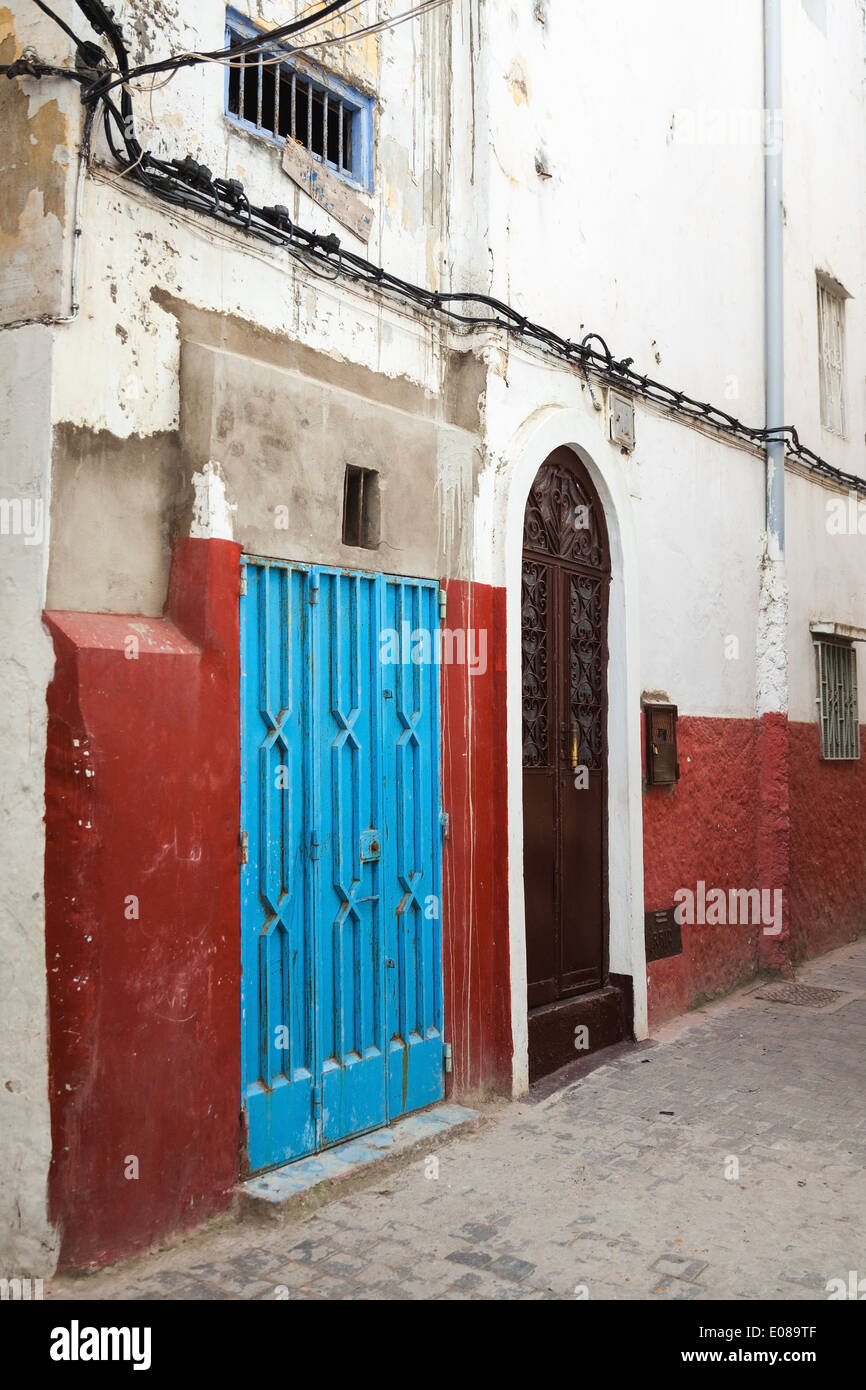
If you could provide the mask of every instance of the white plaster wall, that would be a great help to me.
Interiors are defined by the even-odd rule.
[[[764,460],[748,452],[639,408],[636,413],[636,529],[641,581],[641,682],[644,690],[666,691],[685,714],[749,718],[755,714],[755,639],[758,614],[760,543],[764,503]]]
[[[546,23],[539,24],[534,3],[513,0],[486,8],[486,33],[490,46],[491,141],[496,171],[490,227],[496,291],[573,340],[592,330],[605,336],[615,355],[633,357],[638,368],[756,419],[762,411],[762,154],[758,142],[710,144],[717,112],[724,132],[729,114],[761,108],[761,13],[756,0],[670,0],[662,7],[629,0],[604,5],[587,0],[546,4]],[[539,150],[546,155],[549,177],[540,177],[534,164]]]
[[[641,369],[760,425],[763,415],[762,75],[760,6],[752,0],[671,0],[662,13],[636,0],[610,5],[453,0],[452,5],[376,39],[319,53],[346,78],[376,87],[379,160],[370,256],[422,284],[490,291],[574,339],[593,329]],[[240,317],[339,357],[440,390],[445,332],[426,316],[312,275],[280,252],[259,248],[195,215],[177,214],[105,173],[86,185],[81,317],[58,341],[54,418],[128,435],[178,426],[178,321],[151,298],[155,286],[193,304]],[[865,360],[858,306],[866,290],[860,245],[866,183],[862,8],[855,0],[829,0],[825,35],[799,2],[785,7],[788,413],[806,441],[844,468],[862,468]],[[762,459],[637,406],[637,450],[630,464],[643,603],[641,686],[664,690],[690,714],[753,715],[763,488]],[[221,174],[240,177],[260,202],[284,200],[301,221],[357,243],[281,173],[275,149],[231,128],[224,116],[224,69],[211,65],[181,72],[149,97],[145,82],[135,99],[142,139],[167,156],[190,152]],[[849,286],[849,440],[837,440],[820,430],[814,273],[820,264]],[[222,0],[145,6],[137,0],[119,9],[136,59],[222,42]],[[535,406],[513,390],[485,415],[492,458]],[[264,2],[253,11],[273,24],[294,16],[301,5]],[[370,0],[350,24],[400,10],[382,0]],[[492,380],[507,370],[508,346],[490,350]],[[854,556],[836,547],[843,590]],[[549,396],[559,393],[563,368],[551,364]],[[793,528],[788,568],[803,567]],[[82,390],[81,362],[88,363],[88,390]],[[606,418],[596,421],[606,451]]]
[[[17,527],[15,510],[5,511],[0,532],[0,645],[5,656],[0,666],[0,940],[0,1277],[44,1276],[53,1272],[58,1241],[47,1217],[47,1183],[51,1156],[44,908],[44,854],[46,691],[54,666],[52,642],[42,625],[50,539],[52,395],[56,330],[47,325],[0,329],[0,500],[10,506],[27,506],[25,527]],[[33,166],[14,156],[8,139],[5,154],[0,325],[32,316],[69,314],[71,298],[72,222],[80,101],[74,88],[32,79],[10,84],[4,80],[4,119],[29,121]],[[70,46],[54,24],[31,4],[20,1],[0,9],[0,38],[9,57],[30,46],[47,62],[63,62]],[[22,192],[20,217],[15,215],[16,199]]]
[[[150,291],[158,286],[197,306],[236,315],[279,334],[392,376],[404,375],[437,391],[441,384],[441,327],[422,315],[312,274],[291,257],[193,214],[178,213],[118,178],[102,136],[96,140],[96,157],[108,167],[87,182],[82,257],[82,316],[58,343],[55,419],[111,430],[121,437],[177,426],[179,345],[175,318],[153,302]],[[166,159],[190,154],[222,177],[241,178],[250,198],[259,204],[286,203],[294,220],[323,233],[335,231],[343,243],[411,281],[437,287],[444,266],[445,202],[443,187],[450,138],[448,73],[449,14],[438,11],[381,36],[309,53],[348,81],[377,91],[377,161],[373,232],[368,248],[296,186],[281,169],[279,149],[232,126],[225,116],[225,69],[216,63],[183,70],[151,95],[149,79],[142,79],[134,98],[138,133],[143,144]],[[136,62],[188,50],[223,46],[226,8],[222,0],[166,0],[156,5],[128,1],[116,10]],[[268,25],[287,22],[309,6],[296,1],[235,6]],[[362,12],[322,29],[333,34],[400,10],[387,0],[367,0]],[[81,362],[87,361],[92,390],[81,390]]]
[[[866,221],[866,8],[861,0],[824,0],[819,4],[805,2],[784,7],[785,213],[786,416],[797,424],[802,440],[836,467],[866,477],[866,261],[863,238]],[[789,473],[786,485],[787,565],[789,588],[789,711],[791,719],[815,722],[817,687],[814,652],[808,625],[818,617],[866,628],[866,533],[836,535],[828,528],[828,505],[845,493]],[[819,268],[841,282],[852,296],[846,303],[846,383],[848,430],[845,440],[822,428],[820,410],[816,273]],[[866,721],[866,648],[858,643],[861,722]],[[866,498],[861,497],[858,519],[866,532]]]
[[[866,629],[866,497],[852,500],[836,488],[815,486],[814,482],[789,473],[787,483],[787,518],[790,554],[809,558],[800,564],[789,563],[789,621],[790,719],[811,722],[816,721],[817,672],[809,624],[820,619]],[[857,642],[860,724],[866,724],[866,644]],[[840,535],[827,526],[840,499],[843,503],[849,529]],[[855,519],[860,530],[855,531],[850,523]]]
[[[599,331],[617,356],[633,356],[636,368],[759,426],[763,423],[763,90],[761,5],[754,0],[672,0],[661,8],[634,1],[537,5],[513,1],[483,10],[489,77],[490,210],[488,232],[491,291],[571,339]],[[838,467],[864,475],[866,340],[861,320],[866,290],[862,227],[866,224],[866,112],[864,6],[857,0],[828,0],[823,28],[798,0],[784,6],[787,420],[797,426],[801,440]],[[766,705],[767,691],[758,691],[759,594],[764,512],[764,468],[761,456],[666,418],[636,402],[637,447],[630,465],[640,568],[642,689],[666,690],[684,713],[749,718]],[[854,544],[814,548],[798,513],[825,506],[823,487],[791,477],[787,563],[792,586],[809,592],[815,559],[852,623],[866,624],[862,555]],[[820,266],[848,287],[848,438],[841,441],[820,428],[815,270]],[[815,711],[808,622],[803,662],[802,600],[795,598],[789,618],[791,709]],[[493,455],[535,403],[522,398],[506,354],[493,363],[511,385],[499,420],[486,410]],[[774,691],[774,707],[784,707],[787,693]],[[535,171],[539,155],[549,177]]]
[[[82,299],[86,310],[59,342],[54,419],[107,430],[121,437],[177,428],[179,417],[179,336],[176,316],[153,300],[151,290],[159,288],[194,306],[238,317],[321,351],[394,376],[403,375],[436,389],[441,377],[439,327],[400,306],[379,306],[374,297],[318,278],[267,248],[258,249],[196,217],[180,215],[99,176],[88,181],[82,257]],[[81,363],[88,363],[88,389],[83,391]]]
[[[346,77],[378,90],[378,170],[371,258],[426,286],[490,291],[572,339],[594,330],[639,368],[760,425],[763,416],[762,159],[753,121],[763,102],[759,0],[670,0],[662,8],[637,0],[457,0],[427,18],[326,58]],[[612,614],[611,751],[616,876],[612,875],[612,965],[635,976],[638,1031],[643,1029],[638,715],[640,689],[665,689],[685,713],[752,715],[764,470],[760,458],[638,406],[636,454],[629,461],[608,442],[606,412],[596,412],[578,376],[492,338],[477,341],[490,366],[484,413],[488,466],[480,476],[471,528],[477,578],[509,587],[513,1007],[518,1088],[525,1057],[519,768],[514,742],[519,693],[514,597],[523,503],[543,453],[564,442],[578,448],[597,478],[620,559]],[[52,363],[44,330],[19,332],[0,343],[12,403],[6,453],[10,487],[48,489],[50,419],[131,435],[177,428],[179,408],[177,319],[151,298],[155,287],[202,307],[234,315],[352,362],[440,391],[445,333],[425,317],[309,271],[204,219],[172,211],[99,169],[85,186],[80,318],[57,332]],[[859,0],[827,0],[826,35],[797,0],[785,6],[787,413],[805,441],[842,468],[863,472],[866,269],[861,256],[866,194],[863,7]],[[52,658],[39,622],[46,555],[18,548],[8,567],[7,775],[3,1002],[10,1022],[2,1102],[2,1223],[9,1260],[34,1272],[52,1246],[43,1203],[48,1157],[42,910],[44,695]],[[231,129],[224,118],[223,69],[182,70],[165,86],[135,95],[140,138],[168,158],[190,153],[225,177],[240,177],[257,203],[286,202],[301,223],[360,245],[281,173],[277,151]],[[789,487],[791,713],[814,719],[814,676],[807,623],[815,615],[866,627],[862,542],[830,540],[824,527],[825,489],[792,476]],[[848,286],[849,440],[834,440],[819,429],[815,267],[828,269]],[[138,60],[223,42],[222,0],[126,0],[117,7]],[[307,0],[250,6],[273,24],[295,16]],[[364,19],[400,12],[409,0],[366,0]],[[71,61],[71,46],[53,38],[49,57]],[[739,659],[725,658],[724,638],[741,636]]]
[[[866,261],[863,238],[866,225],[866,50],[863,0],[826,0],[826,34],[809,16],[805,3],[785,5],[783,41],[785,121],[785,215],[786,415],[799,426],[801,440],[845,472],[866,473]],[[852,294],[846,305],[848,436],[845,440],[822,428],[820,414],[816,269],[827,271]]]
[[[0,334],[0,498],[31,503],[29,536],[15,530],[10,521],[0,536],[3,600],[0,606],[0,710],[2,714],[2,754],[0,772],[0,1016],[0,1274],[6,1277],[47,1274],[53,1268],[54,1240],[46,1215],[47,1176],[51,1153],[48,1076],[44,910],[44,780],[46,725],[45,691],[53,668],[52,644],[41,623],[47,563],[51,449],[50,400],[52,369],[52,331],[34,326]]]

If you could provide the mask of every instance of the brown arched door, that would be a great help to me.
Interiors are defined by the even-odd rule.
[[[522,663],[524,867],[530,1054],[530,1076],[536,1078],[612,1040],[605,1002],[608,984],[607,821],[607,725],[608,603],[611,572],[610,550],[602,505],[584,466],[569,448],[559,448],[545,461],[535,478],[525,510],[522,583]],[[588,1041],[577,1032],[581,1022],[588,1026]]]

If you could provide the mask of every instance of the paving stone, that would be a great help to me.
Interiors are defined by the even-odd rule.
[[[440,1179],[428,1182],[416,1155],[376,1183],[335,1198],[274,1234],[248,1221],[83,1279],[58,1279],[45,1286],[47,1299],[276,1299],[280,1290],[292,1301],[346,1300],[385,1301],[579,1300],[580,1287],[594,1300],[824,1300],[827,1281],[861,1269],[866,1241],[866,1110],[863,1103],[862,1041],[866,1000],[826,1015],[739,994],[661,1030],[648,1058],[627,1050],[579,1081],[510,1105],[496,1103],[483,1127],[455,1135],[440,1151]],[[832,989],[866,991],[865,940],[798,970],[798,979]],[[434,1136],[439,1121],[418,1116],[406,1133]],[[723,1168],[729,1154],[740,1159],[740,1179],[726,1181]],[[382,1135],[367,1135],[357,1145],[381,1153]]]
[[[487,1252],[471,1250],[456,1250],[446,1256],[447,1260],[474,1268],[483,1268],[491,1264],[492,1256]]]
[[[240,1273],[252,1276],[266,1274],[279,1264],[282,1257],[272,1251],[253,1249],[231,1257],[229,1263]]]
[[[673,1254],[660,1256],[650,1267],[663,1275],[685,1281],[694,1282],[703,1270],[707,1269],[707,1263]]]
[[[261,1274],[251,1274],[237,1267],[236,1263],[227,1262],[204,1261],[190,1266],[189,1272],[193,1279],[221,1291],[228,1296],[246,1298],[251,1296],[269,1286],[271,1280],[263,1278]]]
[[[354,1278],[367,1267],[365,1261],[340,1251],[316,1265],[317,1272],[349,1278]]]
[[[307,1265],[316,1264],[337,1252],[335,1247],[322,1241],[313,1239],[308,1239],[300,1242],[289,1249],[286,1253],[286,1258]]]
[[[168,1269],[157,1269],[146,1275],[139,1280],[139,1286],[145,1290],[152,1286],[161,1296],[189,1282],[190,1276],[189,1271],[179,1271]]]
[[[535,1270],[535,1264],[510,1256],[502,1255],[489,1264],[487,1272],[509,1280],[519,1281],[525,1278]]]
[[[309,1283],[316,1275],[316,1267],[311,1267],[300,1262],[294,1262],[289,1264],[285,1264],[269,1272],[267,1277],[273,1289],[284,1288],[290,1290],[298,1289]]]
[[[196,1282],[189,1282],[173,1289],[166,1297],[170,1301],[222,1301],[233,1300],[236,1296],[224,1290]]]
[[[330,1301],[339,1300],[351,1294],[358,1286],[351,1280],[334,1276],[323,1276],[312,1281],[305,1289],[313,1294],[324,1297]]]
[[[650,1291],[652,1295],[678,1301],[699,1299],[702,1295],[706,1295],[706,1291],[701,1289],[700,1286],[670,1279],[661,1279]]]
[[[467,1223],[460,1230],[459,1234],[465,1239],[471,1242],[478,1243],[484,1242],[492,1239],[499,1234],[496,1227],[482,1224]]]

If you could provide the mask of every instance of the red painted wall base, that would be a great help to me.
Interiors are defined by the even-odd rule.
[[[790,877],[790,954],[793,962],[833,949],[866,932],[866,726],[860,727],[863,756],[860,761],[826,762],[820,757],[820,734],[817,724],[791,724],[790,763],[791,870]]]
[[[224,541],[187,540],[175,552],[165,619],[55,612],[44,615],[55,642],[56,671],[48,693],[49,718],[46,772],[46,933],[50,1028],[53,1159],[50,1177],[50,1211],[61,1233],[61,1268],[95,1266],[136,1252],[167,1233],[194,1224],[227,1203],[239,1169],[239,906],[238,597],[239,547]]]
[[[443,746],[442,751],[442,802],[451,822],[443,856],[443,917],[446,1038],[452,1043],[454,1091],[465,1092],[487,1088],[511,1091],[512,1051],[508,925],[508,857],[505,635],[505,590],[451,580],[446,583],[447,605],[444,626],[454,631],[471,629],[479,638],[483,632],[486,649],[485,670],[472,674],[467,664],[444,665],[442,675]]]
[[[97,1266],[135,1252],[225,1206],[240,1172],[239,706],[238,545],[189,539],[176,547],[164,619],[71,613],[45,614],[55,642],[56,672],[50,688],[46,792],[46,885],[53,1151],[50,1185],[51,1216],[61,1231],[61,1268]],[[768,939],[757,925],[683,925],[683,954],[648,966],[650,1021],[655,1024],[770,968],[831,948],[866,929],[866,763],[828,764],[820,760],[817,729],[773,716],[761,721],[683,717],[679,723],[680,783],[644,791],[645,907],[668,908],[680,888],[782,888],[784,932]],[[505,591],[449,581],[445,627],[475,634],[476,665],[446,662],[442,670],[442,793],[451,824],[443,849],[443,920],[446,1039],[452,1043],[451,1091],[511,1090],[512,1052],[508,903]]]
[[[682,925],[683,955],[650,963],[647,968],[650,1027],[727,991],[765,970],[790,974],[792,962],[826,951],[866,931],[866,761],[830,764],[821,760],[817,725],[790,723],[783,715],[769,715],[760,721],[683,717],[678,722],[681,780],[673,787],[644,789],[645,908],[653,911],[673,906],[678,888],[695,890],[699,879],[709,888],[761,888],[782,892],[782,931],[777,935],[765,932],[762,925]]]

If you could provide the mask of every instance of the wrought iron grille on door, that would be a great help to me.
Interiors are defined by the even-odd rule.
[[[522,601],[522,698],[524,791],[524,873],[530,1008],[600,986],[606,971],[607,620],[611,557],[601,503],[585,470],[571,450],[559,449],[544,463],[535,480],[525,510]]]

